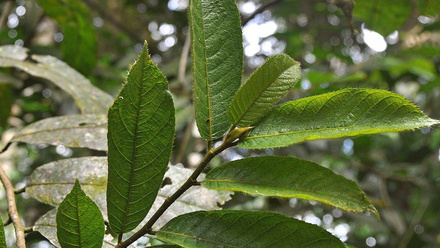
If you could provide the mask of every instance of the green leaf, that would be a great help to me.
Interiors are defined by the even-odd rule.
[[[189,7],[189,16],[191,39],[194,82],[194,95],[195,117],[199,131],[202,137],[207,140],[211,140],[219,138],[225,133],[230,126],[227,116],[227,111],[230,103],[234,95],[240,86],[243,67],[243,54],[242,35],[238,10],[234,0],[210,1],[212,0],[191,0]]]
[[[374,213],[379,218],[378,212],[369,201],[363,192],[356,183],[341,176],[336,174],[332,171],[313,162],[291,157],[263,156],[265,157],[254,157],[230,162],[217,167],[209,172],[201,185],[207,188],[218,190],[229,190],[261,195],[279,197],[292,197],[322,202],[347,211],[361,212],[370,211]]]
[[[344,244],[337,238],[318,226],[307,223],[275,213],[251,211],[221,210],[220,211],[196,212],[178,216],[165,225],[157,234],[158,238],[189,248],[208,248],[219,247],[248,248],[267,247],[288,248],[295,247],[322,248],[326,247],[331,248],[344,247]]]
[[[34,144],[40,144],[63,145],[69,147],[83,147],[97,150],[106,151],[107,149],[107,117],[104,115],[68,115],[70,116],[65,116],[49,118],[30,124],[14,135],[11,142],[24,142]]]
[[[263,65],[254,72],[246,82],[238,91],[234,97],[228,111],[228,118],[232,124],[241,127],[251,126],[257,122],[268,113],[279,100],[285,96],[301,77],[300,64],[289,57],[288,55],[280,54],[269,58]]]
[[[418,3],[418,10],[421,15],[430,16],[436,16],[440,11],[440,4],[438,0],[419,0]]]
[[[385,36],[398,29],[406,22],[410,15],[411,11],[411,0],[355,0],[356,4],[354,5],[353,16],[361,19],[365,21],[367,29],[373,30]]]
[[[257,149],[283,147],[310,140],[328,139],[385,132],[392,132],[408,130],[439,124],[440,122],[429,118],[414,105],[403,97],[385,90],[363,89],[345,89],[329,93],[301,99],[284,103],[276,108],[251,130],[239,145],[245,148]]]
[[[4,229],[3,222],[0,216],[0,247],[7,247],[6,244]]]
[[[57,236],[57,227],[56,218],[57,210],[56,208],[49,211],[45,214],[39,218],[33,226],[33,231],[37,231],[47,239],[56,247],[60,247]],[[103,244],[102,248],[111,248],[117,246],[113,243],[114,239],[110,234],[106,234],[104,237]],[[130,245],[129,248],[134,248],[134,246]]]
[[[63,55],[63,59],[71,66],[83,74],[87,75],[91,72],[95,65],[96,61],[97,43],[95,27],[91,24],[89,9],[84,4],[79,1],[73,0],[39,0],[38,2],[48,16],[56,20],[61,27],[64,39],[61,44],[61,50]]]
[[[98,207],[82,190],[78,180],[76,180],[72,190],[61,203],[58,208],[56,216],[58,240],[62,248],[69,247],[102,247],[105,229],[103,217]]]
[[[175,112],[172,98],[168,90],[168,85],[166,79],[151,60],[148,53],[147,44],[145,44],[139,59],[130,70],[127,81],[108,114],[108,162],[109,170],[107,192],[107,204],[110,226],[113,232],[118,234],[127,232],[133,229],[144,219],[152,205],[160,188],[171,153],[174,136],[175,121],[174,116]]]
[[[14,101],[13,95],[12,86],[11,84],[6,84],[2,82],[0,82],[0,98],[2,102],[0,105],[0,130],[6,127],[8,118],[9,118],[11,112],[11,108]]]
[[[23,61],[27,56],[27,49],[14,46],[0,46],[0,67],[14,67],[22,70],[34,76],[46,79],[50,81],[73,97],[76,104],[83,114],[105,114],[113,101],[113,97],[91,84],[89,80],[63,62],[52,56],[45,56],[33,55],[31,58],[39,63]]]

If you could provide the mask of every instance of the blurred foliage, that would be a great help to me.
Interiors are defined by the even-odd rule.
[[[289,95],[290,99],[352,87],[376,88],[387,89],[403,95],[424,110],[431,118],[440,119],[440,3],[435,0],[379,1],[361,0],[287,0],[281,1],[237,0],[244,25],[245,78],[269,56],[283,51],[302,63],[303,79]],[[177,111],[177,133],[172,161],[191,167],[199,161],[205,148],[202,141],[194,131],[191,101],[192,80],[189,59],[185,59],[184,45],[188,32],[185,0],[80,0],[53,0],[47,1],[18,0],[1,2],[0,45],[13,44],[28,47],[31,54],[50,54],[64,60],[87,76],[94,85],[116,96],[123,82],[130,65],[140,51],[144,40],[148,41],[152,60],[157,63],[169,81]],[[311,201],[257,197],[237,193],[227,205],[242,209],[269,209],[320,225],[351,245],[357,247],[440,247],[440,168],[439,164],[440,132],[438,128],[433,130],[425,129],[397,134],[393,133],[340,140],[318,140],[282,149],[249,151],[238,147],[222,155],[223,160],[228,161],[251,155],[292,155],[317,162],[348,178],[357,181],[374,203],[383,219],[378,223],[373,216],[346,213]],[[0,70],[0,131],[2,146],[18,130],[29,124],[45,118],[79,113],[73,100],[58,88],[42,79],[30,76],[22,71],[12,68]],[[102,152],[56,146],[15,144],[0,156],[0,162],[18,188],[24,186],[31,172],[40,165],[62,158],[104,154]],[[25,223],[29,227],[50,208],[24,196],[16,198]],[[26,238],[37,247],[43,246],[40,235],[31,232]],[[0,213],[5,221],[7,206],[3,196],[0,201]],[[5,230],[8,245],[12,245],[11,230],[8,226]],[[213,161],[210,167],[215,167],[218,162]],[[374,31],[384,35],[378,37]],[[0,194],[5,195],[2,187]]]

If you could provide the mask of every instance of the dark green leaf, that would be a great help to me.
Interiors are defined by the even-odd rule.
[[[43,56],[33,55],[31,58],[39,63],[23,61],[27,56],[27,49],[25,48],[14,46],[2,46],[0,49],[0,67],[16,67],[34,76],[43,78],[50,81],[73,97],[77,105],[83,114],[105,114],[113,101],[113,97],[91,84],[89,80],[63,62],[52,56]]]
[[[430,16],[435,16],[439,14],[440,10],[440,2],[437,0],[419,0],[418,3],[418,10],[421,15]]]
[[[104,233],[104,220],[98,207],[82,190],[78,180],[77,179],[72,189],[72,190],[61,203],[58,208],[56,216],[57,228],[57,237],[61,247],[94,247],[101,248],[103,243]]]
[[[398,29],[407,21],[411,12],[411,0],[355,0],[356,4],[354,6],[353,16],[362,19],[366,24],[366,28],[373,30],[385,36]]]
[[[194,95],[195,115],[198,128],[201,135],[204,139],[209,140],[220,138],[229,128],[230,124],[227,118],[227,111],[230,103],[234,95],[240,86],[243,67],[243,60],[242,35],[238,10],[234,0],[210,1],[212,0],[191,0],[189,7],[189,15],[192,50],[192,54],[194,81]]]
[[[7,247],[6,244],[4,229],[3,222],[0,216],[0,247],[5,248]]]
[[[394,93],[383,90],[365,89],[346,89],[329,93],[287,102],[277,107],[250,131],[240,144],[241,147],[256,149],[281,147],[303,142],[309,140],[328,139],[385,132],[392,132],[408,130],[434,125],[440,122],[429,118],[414,105],[403,97]]]
[[[60,247],[57,236],[57,227],[56,218],[57,210],[56,208],[49,211],[45,214],[39,218],[33,226],[33,231],[37,231],[47,239],[56,247]],[[104,235],[103,248],[110,248],[115,247],[114,240],[114,238],[109,234]],[[128,247],[131,248],[135,248],[132,245]]]
[[[12,104],[14,101],[12,89],[12,85],[10,84],[6,84],[2,82],[0,82],[0,96],[1,102],[0,107],[0,130],[2,129],[1,128],[5,128],[7,124],[7,121],[10,115]]]
[[[108,161],[109,171],[107,193],[107,204],[110,227],[114,233],[124,233],[133,229],[144,219],[152,205],[160,188],[165,171],[171,154],[174,136],[175,121],[174,116],[175,112],[172,98],[168,90],[168,85],[166,79],[161,73],[155,64],[151,61],[148,53],[147,44],[145,44],[139,59],[130,70],[127,81],[108,114]]]
[[[91,72],[95,65],[96,59],[97,46],[96,33],[94,27],[91,23],[89,10],[84,4],[76,0],[39,0],[38,2],[48,16],[56,20],[62,29],[64,39],[61,44],[61,48],[63,55],[63,59],[71,66],[83,74],[87,75]]]
[[[238,91],[234,97],[229,108],[228,117],[232,124],[242,127],[251,126],[257,122],[268,113],[279,100],[287,94],[290,89],[294,86],[301,76],[300,64],[286,55],[280,54],[269,58],[263,65],[254,72],[246,82]]]
[[[41,120],[25,127],[12,138],[11,142],[23,142],[35,144],[40,144],[63,145],[69,147],[83,147],[105,151],[107,150],[107,117],[104,115],[71,115],[67,116],[55,117]]]
[[[291,157],[264,156],[266,157],[260,157],[248,158],[227,163],[212,170],[207,174],[206,179],[202,182],[202,186],[212,189],[219,190],[230,190],[243,192],[251,194],[258,194],[267,196],[284,197],[293,197],[322,202],[344,210],[358,212],[372,211],[379,218],[377,211],[356,183],[341,176],[336,174],[332,171],[313,162]]]
[[[107,157],[81,157],[61,160],[53,162],[40,166],[32,172],[28,183],[26,187],[26,193],[32,197],[44,203],[54,206],[58,206],[65,196],[69,193],[76,178],[77,178],[82,186],[82,189],[94,200],[104,213],[105,216],[106,212],[105,203],[105,194],[107,178]]]
[[[212,248],[216,247],[251,248],[267,247],[288,248],[294,247],[321,248],[331,248],[344,247],[344,244],[337,238],[318,226],[310,224],[275,213],[244,211],[220,210],[221,211],[196,212],[178,216],[165,225],[157,234],[158,237],[167,241],[189,248]]]

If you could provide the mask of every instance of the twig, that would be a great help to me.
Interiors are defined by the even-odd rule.
[[[23,187],[19,189],[15,189],[14,192],[16,194],[20,194],[25,192],[26,191],[26,187]]]
[[[178,77],[178,81],[182,88],[183,90],[185,87],[185,78],[186,74],[187,62],[188,59],[191,41],[190,39],[190,35],[188,34],[185,39],[184,45],[182,51],[179,63]]]
[[[400,240],[400,244],[396,247],[401,248],[406,248],[411,239],[414,233],[414,229],[415,227],[420,221],[422,217],[429,205],[430,201],[430,199],[429,194],[424,194],[423,198],[421,200],[420,204],[413,217],[408,227]]]
[[[0,30],[2,29],[6,19],[11,10],[12,6],[12,1],[7,1],[4,6],[3,10],[0,17]]]
[[[3,169],[0,164],[0,179],[3,184],[5,188],[7,198],[9,215],[13,223],[15,229],[16,239],[16,244],[18,248],[24,248],[26,247],[25,242],[25,238],[24,233],[25,229],[19,217],[16,206],[14,188],[10,180]]]
[[[274,0],[270,2],[269,2],[264,5],[263,5],[256,10],[248,17],[242,21],[242,26],[244,26],[258,14],[261,13],[268,8],[271,7],[271,6],[283,1],[284,0]]]
[[[226,149],[235,145],[237,143],[227,143],[225,142],[215,149],[209,149],[203,160],[202,160],[197,168],[181,187],[171,196],[166,199],[160,207],[149,220],[140,230],[123,242],[118,244],[115,248],[123,248],[127,247],[132,243],[144,235],[150,233],[154,233],[151,228],[154,224],[173,203],[187,190],[191,187],[198,184],[197,178],[202,172],[211,160],[216,156]]]

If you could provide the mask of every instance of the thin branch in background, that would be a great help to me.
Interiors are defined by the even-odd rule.
[[[188,144],[191,137],[192,131],[195,121],[193,114],[191,114],[190,121],[187,125],[186,127],[184,136],[180,146],[180,149],[175,161],[175,164],[180,163],[182,163],[187,149],[186,149]]]
[[[15,198],[15,190],[9,178],[6,174],[1,165],[0,166],[0,179],[5,189],[7,198],[9,216],[11,219],[15,229],[16,239],[16,244],[18,248],[24,248],[26,247],[25,240],[25,234],[24,236],[25,229],[19,217],[19,216],[16,205]]]
[[[405,248],[411,240],[411,239],[414,234],[416,225],[419,224],[423,216],[429,205],[431,199],[429,194],[423,194],[421,201],[420,199],[420,204],[415,213],[410,223],[405,232],[400,240],[400,242],[397,247],[400,248]]]
[[[276,4],[283,1],[284,0],[272,0],[272,1],[265,4],[261,6],[256,10],[248,17],[242,20],[242,26],[244,26],[258,14],[262,13],[263,11]]]
[[[187,65],[188,55],[189,57],[190,44],[191,38],[190,40],[190,35],[188,34],[185,39],[184,45],[182,51],[179,63],[178,76],[178,81],[183,90],[184,88],[185,90],[185,81]]]
[[[94,11],[96,11],[100,16],[111,24],[115,27],[120,30],[126,34],[133,40],[137,42],[143,43],[145,39],[143,36],[127,27],[121,22],[117,20],[103,8],[102,9],[102,4],[97,3],[92,0],[83,0],[83,1],[88,7]]]
[[[7,17],[8,17],[9,14],[12,8],[12,1],[7,1],[4,6],[3,10],[0,16],[0,30],[2,29]]]

